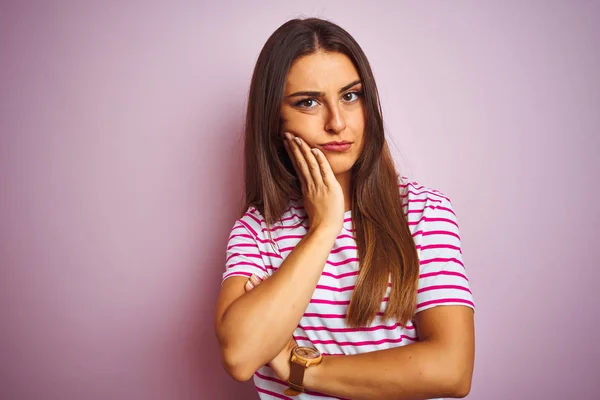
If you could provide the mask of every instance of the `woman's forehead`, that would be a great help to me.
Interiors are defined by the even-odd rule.
[[[288,74],[286,84],[286,93],[292,93],[298,91],[318,91],[322,92],[337,91],[349,83],[359,79],[358,72],[349,58],[345,55],[340,53],[319,52],[298,58],[292,65]]]

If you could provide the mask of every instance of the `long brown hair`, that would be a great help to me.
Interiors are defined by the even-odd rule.
[[[253,205],[262,213],[268,227],[280,219],[290,199],[302,197],[300,185],[280,137],[282,124],[280,112],[288,71],[297,58],[320,51],[343,53],[349,57],[358,71],[363,86],[365,115],[364,149],[352,169],[352,216],[360,263],[360,270],[347,313],[347,325],[357,327],[369,325],[378,313],[391,278],[391,288],[384,318],[393,318],[403,324],[411,320],[415,314],[419,266],[418,254],[403,209],[397,173],[385,139],[381,108],[377,89],[371,68],[365,54],[352,36],[336,24],[316,18],[290,20],[277,29],[266,42],[258,58],[251,81],[245,127],[245,203],[243,210]]]

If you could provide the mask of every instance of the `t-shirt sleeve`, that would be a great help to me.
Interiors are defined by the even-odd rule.
[[[254,208],[249,208],[242,218],[238,219],[234,225],[229,236],[226,252],[225,270],[222,277],[222,283],[228,278],[234,276],[240,276],[249,277],[254,274],[261,278],[268,274],[262,258],[260,250],[260,239],[262,227],[260,214]]]
[[[474,302],[462,256],[461,243],[457,218],[449,199],[443,196],[438,197],[432,195],[432,200],[427,202],[420,220],[418,223],[415,235],[420,235],[420,240],[417,244],[420,260],[420,272],[417,299],[417,313],[436,306],[445,305],[462,305],[475,309]]]

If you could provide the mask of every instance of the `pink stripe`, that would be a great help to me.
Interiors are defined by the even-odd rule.
[[[236,247],[248,247],[255,248],[257,247],[256,244],[250,243],[237,243],[239,244],[234,244],[230,246],[228,246],[226,250],[229,250]]]
[[[330,253],[333,254],[335,254],[345,250],[356,250],[357,252],[357,246],[344,246],[340,247],[331,251]]]
[[[255,371],[255,375],[261,379],[277,383],[283,385],[287,387],[287,383],[283,381],[276,378],[267,376],[262,374],[257,371],[256,373]]]
[[[280,255],[272,252],[262,252],[261,250],[260,255],[263,256],[275,257],[277,258],[282,259],[284,258]]]
[[[273,232],[278,230],[287,229],[295,229],[301,227],[305,227],[303,228],[308,229],[308,226],[304,226],[303,223],[299,223],[295,225],[285,226],[286,225],[279,226],[275,226],[271,228],[270,231]],[[270,229],[265,228],[262,228],[261,232],[268,232],[269,230]]]
[[[347,250],[357,250],[357,247],[355,246],[344,246],[340,247],[331,251],[330,254],[336,254],[342,251]],[[291,247],[280,248],[280,252],[286,252],[291,251],[296,247],[294,246],[289,246]]]
[[[242,220],[239,220],[240,225],[241,224],[256,238],[258,237],[257,232],[246,222]]]
[[[249,217],[255,221],[259,226],[263,224],[261,223],[265,221],[259,219],[253,215],[249,213],[246,213],[242,216],[246,216]]]
[[[381,325],[369,327],[353,328],[330,328],[323,326],[305,326],[299,325],[300,328],[306,331],[325,331],[333,333],[345,333],[362,332],[366,332],[382,330],[394,330],[398,328],[402,329],[403,327],[399,324],[391,326]],[[403,328],[409,330],[414,330],[414,326],[407,326]]]
[[[332,314],[312,313],[305,313],[304,312],[303,317],[308,318],[315,317],[325,319],[339,319],[346,318],[346,314]],[[377,316],[383,316],[383,312],[379,312],[378,311]]]
[[[337,236],[336,240],[337,239],[343,239],[345,238],[353,240],[356,239],[353,236],[345,234],[344,234]]]
[[[417,303],[417,308],[421,308],[432,304],[439,304],[458,303],[462,303],[467,304],[473,307],[474,309],[474,303],[468,300],[463,299],[459,298],[446,298],[442,299],[439,299],[428,301],[418,304]]]
[[[244,234],[237,234],[229,236],[229,240],[231,241],[231,239],[239,237],[248,238],[254,240],[255,240],[261,243],[266,244],[270,243],[271,242],[267,239],[263,239],[251,236],[252,235]],[[275,242],[288,239],[301,239],[305,236],[303,235],[289,235],[285,236],[282,236],[278,238],[273,239]],[[246,227],[238,226],[238,228],[244,228]]]
[[[256,388],[258,392],[264,393],[268,395],[282,399],[288,400],[292,400],[291,398],[277,393],[271,391],[266,389],[261,388],[257,386]]]
[[[426,189],[430,191],[428,192],[434,193],[439,195],[443,195],[440,191],[435,189],[427,188],[425,186],[421,185],[414,181],[409,181],[408,185],[412,186],[415,190]],[[408,180],[408,178],[405,179]]]
[[[288,217],[278,220],[278,222],[282,222],[290,220],[292,220],[295,218],[301,219],[302,220],[306,219],[306,216],[300,215],[293,213]],[[265,222],[266,224],[266,221]]]
[[[423,221],[428,222],[444,222],[452,224],[458,227],[458,225],[455,221],[445,218],[432,218],[424,216],[420,219],[421,220],[409,222],[409,225],[417,225]]]
[[[278,241],[290,239],[301,239],[306,235],[304,234],[300,235],[283,235],[279,237],[274,239],[274,241],[278,242]]]
[[[338,305],[349,305],[350,301],[339,301],[320,299],[312,299],[311,298],[310,303],[315,304],[319,304]]]
[[[451,245],[447,244],[432,244],[430,245],[416,245],[416,249],[419,250],[424,251],[422,250],[439,249],[443,248],[447,249],[456,250],[461,252],[461,248],[458,246]]]
[[[358,275],[359,273],[359,271],[354,271],[337,275],[327,272],[323,271],[325,272],[322,272],[322,275],[331,277],[336,279],[340,279],[345,277]]]
[[[431,190],[426,190],[419,192],[414,192],[409,189],[408,193],[418,196],[418,195],[429,194],[440,197],[450,202],[450,199],[447,197],[441,194]],[[415,190],[419,190],[424,187],[420,187],[422,188],[415,188]],[[406,194],[405,196],[401,196],[403,197],[407,197]]]
[[[346,318],[346,314],[331,314],[311,313],[305,313],[304,312],[303,317],[308,318],[314,317],[321,318],[329,318],[334,319],[338,318],[343,319],[341,318]]]
[[[412,236],[415,237],[419,235],[425,236],[438,235],[447,235],[455,237],[459,239],[460,241],[460,236],[457,234],[453,232],[440,230],[436,231],[432,231],[424,232],[423,230],[419,230],[419,231],[413,233]]]
[[[401,342],[406,339],[413,341],[418,341],[418,338],[405,335],[401,335],[398,339],[383,339],[375,341],[365,341],[353,342],[349,341],[343,342],[339,342],[335,340],[325,340],[309,339],[308,337],[304,337],[294,336],[294,339],[298,341],[299,340],[308,341],[314,344],[334,344],[340,346],[353,346],[357,347],[369,345],[378,345],[386,343],[397,343]]]
[[[449,262],[453,262],[460,265],[464,268],[465,268],[463,263],[459,260],[455,258],[434,258],[432,259],[428,259],[420,261],[420,265],[425,265],[436,262],[442,262],[446,263]]]
[[[240,253],[234,253],[227,257],[226,262],[228,262],[231,258],[240,256],[243,257],[253,258],[257,258],[261,259],[261,256],[258,254]]]
[[[296,218],[303,220],[307,219],[306,218],[305,216],[292,213],[289,217],[283,218],[276,221],[277,222],[282,222],[292,220]],[[243,215],[247,215],[255,220],[258,224],[262,226],[263,224],[266,225],[266,220],[264,219],[259,219],[247,213]],[[288,212],[289,210],[285,212],[284,213],[284,214]]]
[[[359,258],[349,258],[338,262],[328,261],[325,262],[328,264],[334,266],[338,266],[350,263],[351,262],[359,261]]]
[[[454,285],[433,285],[435,286],[430,286],[424,287],[418,290],[418,293],[421,293],[434,290],[442,290],[451,289],[467,291],[467,292],[471,293],[471,291],[467,288],[462,286]]]
[[[405,178],[408,182],[407,186],[411,186],[416,189],[419,190],[417,189],[426,188],[422,185],[418,185],[418,183],[414,181],[411,181],[407,178]]]
[[[290,212],[292,209],[296,210],[300,211],[298,210],[302,210],[306,209],[302,206],[290,206],[284,213]]]
[[[235,235],[231,235],[228,239],[230,241],[235,238],[248,238],[253,240],[257,240],[254,237],[248,234],[233,234]],[[239,228],[243,228],[245,227],[239,226]]]
[[[432,199],[428,197],[425,199],[409,199],[408,202],[409,204],[412,203],[428,202],[429,201],[431,202],[442,203],[442,200]]]
[[[249,277],[253,274],[246,272],[239,272],[233,271],[235,272],[228,273],[224,275],[223,280],[223,281],[228,278],[234,276],[242,276]]]
[[[319,304],[338,305],[349,305],[350,301],[333,300],[321,299],[312,299],[311,298],[310,303],[315,304]],[[390,299],[388,297],[384,297],[386,298],[383,298],[382,303],[386,302]]]
[[[354,286],[350,286],[339,288],[323,285],[317,285],[316,288],[317,289],[327,290],[336,292],[351,291],[354,289]]]
[[[410,210],[409,209],[408,214],[415,213],[424,213],[425,209],[425,208],[436,209],[447,211],[455,215],[454,211],[452,209],[440,206],[433,206],[429,205],[431,206],[425,206],[424,209],[418,209]]]
[[[244,225],[240,224],[235,223],[237,224],[232,228],[232,231],[234,231],[238,229],[242,229],[246,230],[246,227]],[[236,221],[239,222],[241,221]]]
[[[265,268],[257,264],[252,263],[242,261],[244,262],[240,262],[227,266],[227,269],[230,269],[240,265],[253,266],[260,269],[265,272],[267,272]]]
[[[296,246],[292,246],[288,247],[278,249],[283,253],[284,252],[292,251],[295,247]]]
[[[328,290],[329,291],[338,292],[351,291],[355,289],[355,286],[348,286],[340,288],[323,285],[318,285],[317,284],[316,289]],[[388,287],[392,287],[391,283],[388,283]]]
[[[439,271],[435,272],[427,273],[419,275],[419,279],[423,279],[434,276],[443,275],[448,275],[457,276],[462,278],[468,281],[468,279],[465,275],[458,272],[448,271]]]

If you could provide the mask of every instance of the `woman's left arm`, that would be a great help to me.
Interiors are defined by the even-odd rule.
[[[395,399],[425,399],[441,397],[463,398],[469,393],[474,364],[474,311],[469,307],[451,305],[434,307],[418,313],[415,320],[419,337],[419,342],[405,346],[355,355],[337,356],[324,356],[320,365],[307,368],[304,382],[306,389],[338,397],[356,399],[372,399],[376,398]]]

